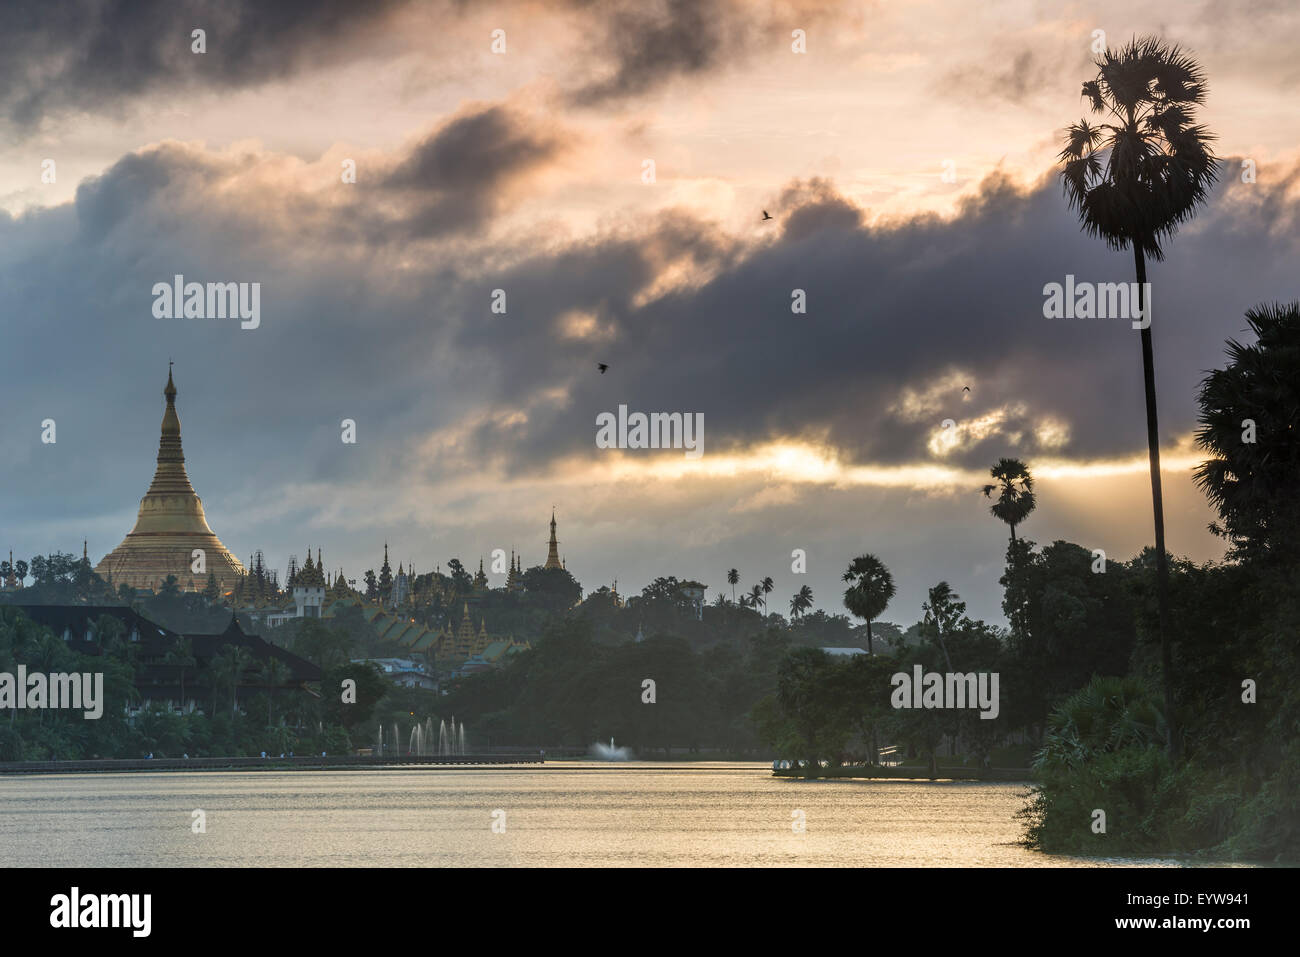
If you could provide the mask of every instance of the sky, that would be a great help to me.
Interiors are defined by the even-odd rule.
[[[947,579],[977,617],[998,622],[1006,532],[979,491],[998,457],[1022,457],[1035,473],[1039,507],[1019,531],[1041,544],[1064,538],[1125,561],[1152,540],[1139,336],[1124,320],[1044,318],[1045,283],[1133,281],[1131,257],[1081,233],[1053,167],[1065,126],[1086,116],[1079,85],[1095,74],[1093,46],[1153,33],[1190,50],[1210,79],[1200,119],[1214,134],[1224,173],[1208,203],[1150,268],[1169,549],[1200,562],[1223,556],[1206,527],[1214,517],[1192,481],[1197,386],[1257,302],[1295,300],[1300,222],[1299,9],[1290,3],[866,3],[794,2],[426,3],[79,2],[0,5],[0,461],[0,547],[20,557],[87,546],[95,562],[126,536],[153,472],[168,361],[173,359],[188,470],[214,530],[241,560],[259,548],[279,571],[310,546],[354,579],[389,555],[422,571],[517,549],[527,566],[543,562],[552,506],[567,566],[587,591],[613,583],[633,594],[659,574],[701,580],[715,597],[734,566],[744,588],[771,575],[775,612],[805,583],[827,612],[843,612],[841,574],[855,555],[874,553],[892,570],[899,590],[883,619],[915,622],[928,587]],[[189,282],[260,282],[260,322],[155,317],[153,287],[180,274]],[[598,448],[596,419],[618,410],[703,414],[704,453]],[[56,443],[41,442],[44,420],[57,422]],[[342,420],[356,422],[356,443],[342,442]]]

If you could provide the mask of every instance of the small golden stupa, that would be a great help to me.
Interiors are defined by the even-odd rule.
[[[179,420],[175,407],[176,390],[170,369],[165,390],[166,408],[162,422],[156,471],[151,486],[141,501],[135,526],[118,547],[99,562],[94,571],[117,586],[127,584],[133,587],[157,590],[168,575],[175,575],[182,590],[202,590],[207,586],[209,573],[214,574],[222,594],[232,589],[244,572],[243,566],[225,547],[208,526],[202,504],[189,481],[184,464]],[[202,566],[198,565],[195,550],[202,550]]]

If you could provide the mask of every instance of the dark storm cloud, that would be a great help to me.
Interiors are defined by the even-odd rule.
[[[730,22],[731,5],[725,0],[666,0],[662,3],[624,2],[605,8],[603,28],[597,50],[612,52],[613,66],[609,76],[586,85],[574,94],[575,103],[590,104],[640,93],[653,88],[670,76],[694,74],[712,68],[725,53],[742,45],[744,33]]]
[[[436,40],[452,22],[479,10],[468,3],[419,4],[409,0],[11,0],[0,5],[0,121],[25,134],[45,119],[83,112],[119,114],[147,94],[240,89],[380,53],[371,41],[394,12],[406,7],[422,11],[440,28],[434,37],[407,36],[394,42],[436,57]],[[694,76],[720,68],[758,51],[763,43],[788,44],[791,23],[807,28],[819,23],[834,4],[799,0],[757,8],[738,0],[620,0],[608,3],[573,0],[566,5],[579,17],[592,40],[578,69],[590,73],[569,94],[573,102],[592,106],[653,91],[674,76]],[[191,31],[206,30],[206,53],[191,52]]]
[[[477,226],[488,220],[505,199],[511,186],[530,172],[546,166],[563,151],[563,141],[554,128],[533,127],[526,118],[498,105],[454,118],[422,141],[383,181],[384,188],[400,192],[409,202],[411,211],[407,218],[407,234],[418,237],[433,236]]]
[[[673,78],[695,76],[734,65],[739,59],[760,55],[763,50],[789,50],[792,28],[812,29],[832,15],[842,18],[849,15],[839,5],[811,0],[788,0],[782,3],[759,4],[736,0],[624,0],[592,2],[581,0],[573,5],[591,16],[595,22],[594,41],[589,48],[590,60],[598,65],[598,75],[571,91],[570,99],[575,105],[592,106],[653,92]]]
[[[195,88],[235,89],[290,75],[308,63],[317,68],[344,56],[366,25],[379,21],[407,0],[274,0],[10,0],[0,5],[0,115],[21,129],[30,127],[49,114],[115,109],[128,99],[157,90]],[[198,27],[206,30],[206,54],[191,52],[191,32]]]
[[[877,228],[861,226],[819,187],[803,186],[811,204],[786,212],[788,229],[778,242],[740,257],[728,251],[727,239],[707,224],[672,220],[637,242],[585,245],[562,256],[533,260],[491,280],[511,292],[511,320],[463,326],[458,347],[465,354],[491,355],[499,380],[521,395],[573,380],[572,404],[534,415],[526,428],[495,437],[511,447],[520,467],[557,454],[591,449],[596,414],[624,405],[644,411],[703,411],[709,449],[789,435],[826,436],[847,459],[867,464],[933,461],[926,444],[945,417],[963,423],[991,414],[1005,417],[989,436],[945,460],[977,467],[1000,455],[1124,456],[1142,450],[1143,425],[1138,333],[1120,319],[1046,319],[1043,286],[1072,274],[1081,282],[1132,282],[1131,259],[1083,236],[1051,179],[1026,193],[993,176],[952,222],[932,217]],[[1223,339],[1240,328],[1241,312],[1257,301],[1296,295],[1290,268],[1300,230],[1283,185],[1251,186],[1229,179],[1198,223],[1175,239],[1168,262],[1152,267],[1163,436],[1169,441],[1194,425],[1194,392],[1203,370],[1221,361]],[[723,263],[708,282],[640,307],[633,303],[656,262],[672,261],[677,250],[704,267]],[[891,411],[905,389],[921,390],[953,368],[969,372],[972,398],[963,403],[960,383],[916,420]],[[557,340],[555,320],[571,307],[593,311],[618,328],[613,342]],[[1069,426],[1071,440],[1059,449],[1035,439],[1034,429],[1053,421]],[[790,313],[793,289],[807,292],[808,315]],[[608,375],[585,374],[598,361],[611,364]],[[494,444],[491,426],[483,428],[485,448]],[[499,348],[507,328],[512,348]]]

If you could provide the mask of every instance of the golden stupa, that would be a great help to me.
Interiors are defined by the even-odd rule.
[[[201,501],[191,485],[185,469],[178,416],[175,407],[176,391],[170,369],[165,392],[166,408],[162,422],[156,472],[150,487],[141,501],[135,526],[119,546],[99,562],[94,571],[117,586],[122,584],[157,590],[168,575],[175,575],[182,590],[202,590],[208,585],[208,573],[214,574],[222,593],[231,590],[244,573],[243,566],[225,547],[208,526]],[[195,550],[202,550],[202,565],[197,567]]]

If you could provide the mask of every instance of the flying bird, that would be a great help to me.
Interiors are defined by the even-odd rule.
[[[769,220],[773,218],[766,210],[763,210],[763,221]]]
[[[607,371],[608,365],[604,363],[597,363],[599,371],[602,375]]]

